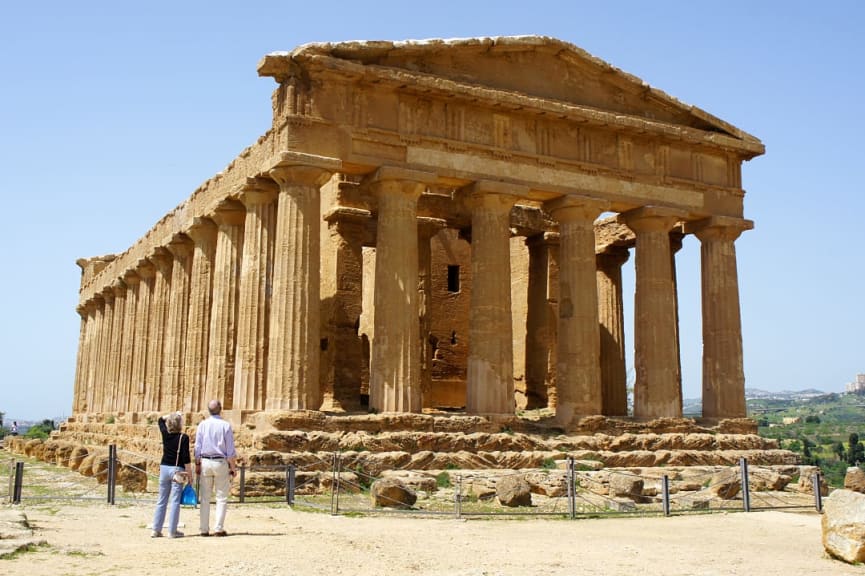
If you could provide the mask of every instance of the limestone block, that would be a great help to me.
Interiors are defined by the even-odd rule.
[[[82,464],[89,454],[88,450],[85,446],[79,445],[73,448],[71,452],[68,466],[72,470],[79,470]],[[84,474],[83,470],[81,473]]]
[[[477,498],[480,500],[489,500],[496,496],[496,486],[488,479],[481,479],[474,479],[468,484],[467,489],[468,494]]]
[[[825,550],[831,555],[849,563],[857,563],[865,561],[865,495],[849,490],[838,489],[834,491],[824,502],[824,512],[822,518],[822,539]]]
[[[55,453],[55,465],[68,467],[69,465],[71,455],[74,448],[74,445],[68,442],[58,441]]]
[[[27,456],[36,458],[37,451],[41,452],[43,441],[40,439],[30,439],[25,441],[23,448],[23,453]]]
[[[405,509],[411,508],[417,500],[417,496],[415,492],[404,484],[401,480],[394,478],[381,478],[372,483],[370,490],[373,507],[385,507]]]
[[[542,472],[530,472],[525,475],[525,480],[529,483],[531,492],[550,497],[562,497],[567,495],[567,483],[564,471],[544,471]]]
[[[338,474],[339,488],[340,492],[358,493],[362,490],[361,481],[367,482],[368,478],[361,476],[352,472],[341,472]],[[321,473],[318,481],[322,491],[333,490],[334,478],[332,473]]]
[[[122,462],[118,471],[117,481],[123,488],[125,492],[145,492],[147,488],[146,462],[142,460],[130,461]]]
[[[416,491],[434,492],[438,489],[437,485],[436,478],[428,474],[419,473],[408,470],[390,470],[383,473],[382,478],[394,478],[399,480],[404,485]]]
[[[718,427],[720,432],[728,434],[757,434],[757,423],[753,419],[747,418],[732,418],[719,421]]]
[[[716,440],[715,435],[709,434],[693,433],[693,434],[684,434],[681,446],[677,446],[676,449],[693,450],[713,450],[716,446]]]
[[[496,495],[500,504],[507,507],[530,506],[532,502],[531,493],[531,487],[523,475],[514,474],[501,477],[496,481]]]
[[[83,458],[80,462],[80,464],[77,468],[79,473],[87,477],[93,477],[93,465],[96,455],[88,453]]]
[[[782,491],[792,479],[788,476],[779,474],[773,471],[759,468],[751,468],[749,472],[749,486],[752,491]]]
[[[642,477],[627,473],[611,473],[609,479],[609,492],[611,496],[629,498],[636,502],[641,501],[643,496],[643,490],[644,482]]]
[[[92,458],[91,469],[91,475],[101,484],[106,484],[108,480],[108,472],[109,458],[107,454],[92,454],[90,457]]]
[[[0,558],[5,558],[20,550],[25,550],[33,546],[46,545],[46,541],[35,534],[29,523],[27,518],[23,512],[16,510],[2,510],[0,513]]]
[[[737,475],[727,471],[721,471],[712,476],[709,485],[711,493],[724,500],[734,499],[738,494],[741,489],[741,484]]]
[[[859,493],[865,494],[865,471],[858,467],[848,467],[846,473],[844,481],[844,488]]]
[[[790,485],[790,488],[800,493],[813,494],[813,477],[815,473],[819,472],[819,468],[814,466],[800,466],[798,471],[799,479],[797,483]],[[821,496],[828,496],[829,492],[829,487],[824,478],[821,484]]]
[[[56,443],[50,440],[44,443],[41,459],[47,462],[54,462],[56,459],[56,451],[57,447]]]

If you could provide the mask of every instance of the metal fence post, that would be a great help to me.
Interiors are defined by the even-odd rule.
[[[331,514],[335,515],[339,514],[339,474],[342,467],[342,461],[339,456],[339,452],[334,452],[333,457],[333,506],[331,509]]]
[[[575,473],[575,465],[573,457],[569,455],[567,462],[567,469],[566,476],[568,505],[569,515],[571,519],[575,519],[576,515],[575,480],[576,482]]]
[[[815,472],[812,478],[812,488],[814,492],[815,508],[818,513],[822,513],[823,509],[822,502],[822,497],[821,488],[822,480],[820,472]]]
[[[455,497],[456,501],[457,511],[456,509],[457,519],[461,518],[462,489],[462,477],[458,475],[457,478],[457,489]]]
[[[240,475],[239,498],[239,502],[244,504],[245,500],[245,482],[246,468],[245,464],[241,464],[240,469]]]
[[[10,467],[8,473],[8,482],[7,499],[7,503],[12,503],[15,479],[16,475],[14,467]]]
[[[24,468],[24,461],[20,461],[16,462],[15,471],[14,483],[12,495],[12,504],[20,504],[22,499],[22,492]]]
[[[286,473],[287,484],[286,501],[289,506],[293,506],[294,502],[295,493],[296,485],[296,470],[295,465],[292,463],[288,465]]]
[[[116,486],[116,474],[117,452],[116,444],[111,444],[109,447],[109,451],[107,477],[107,502],[110,506],[115,504]]]
[[[741,483],[743,502],[743,507],[745,512],[751,512],[750,496],[748,472],[748,464],[746,458],[741,458],[740,461]]]
[[[670,493],[669,476],[665,474],[662,478],[662,499],[663,511],[665,516],[670,516],[671,511],[670,506]]]

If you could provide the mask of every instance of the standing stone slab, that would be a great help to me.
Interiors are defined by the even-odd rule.
[[[839,489],[834,491],[824,502],[824,513],[822,519],[822,537],[824,548],[830,555],[850,563],[865,562],[865,495],[848,490]]]

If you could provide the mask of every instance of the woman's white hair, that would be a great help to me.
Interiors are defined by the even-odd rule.
[[[169,433],[177,433],[181,431],[182,425],[182,418],[180,414],[175,412],[166,416],[165,420],[167,429]]]

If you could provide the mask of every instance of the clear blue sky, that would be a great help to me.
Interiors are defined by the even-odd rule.
[[[31,1],[5,3],[0,13],[0,186],[4,214],[0,238],[6,257],[0,283],[0,409],[10,421],[65,416],[70,411],[79,322],[75,309],[80,276],[76,258],[123,251],[205,180],[220,170],[270,126],[272,79],[257,78],[256,64],[263,55],[309,42],[537,34],[566,40],[690,104],[694,104],[762,139],[768,152],[744,166],[745,212],[757,225],[737,241],[747,386],[773,390],[815,388],[837,391],[865,369],[863,290],[865,286],[865,192],[860,171],[865,164],[863,97],[865,93],[865,3],[853,0],[833,2],[562,1],[306,2]],[[678,259],[684,396],[699,397],[701,356],[698,240],[688,237]]]

